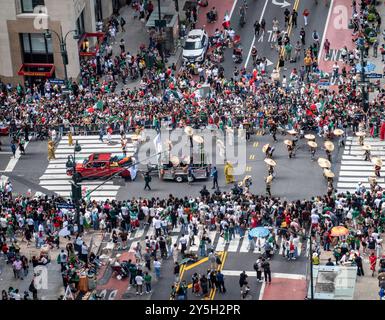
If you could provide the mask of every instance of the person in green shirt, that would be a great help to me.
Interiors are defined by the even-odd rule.
[[[151,282],[152,280],[152,276],[147,272],[145,272],[144,279],[145,286],[146,292],[146,294],[148,294],[152,292]]]

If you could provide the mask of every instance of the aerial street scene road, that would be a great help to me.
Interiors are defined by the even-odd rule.
[[[54,300],[60,305],[66,301],[106,300],[146,305],[141,316],[167,316],[171,318],[205,314],[244,315],[243,304],[288,300],[311,302],[315,300],[385,300],[385,253],[383,246],[385,219],[385,31],[381,20],[385,13],[385,1],[379,0],[1,0],[0,23],[0,288],[2,300]]]

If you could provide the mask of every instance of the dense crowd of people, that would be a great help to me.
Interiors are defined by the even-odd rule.
[[[217,230],[227,243],[231,242],[236,232],[243,239],[250,229],[261,226],[269,227],[270,235],[262,242],[252,237],[248,237],[250,251],[259,246],[263,254],[255,264],[258,280],[271,281],[269,259],[283,245],[283,255],[290,260],[298,259],[299,244],[310,234],[315,245],[311,254],[315,265],[319,264],[320,252],[332,250],[336,264],[357,265],[359,276],[363,275],[363,256],[368,256],[372,273],[379,277],[379,286],[385,290],[385,259],[382,255],[382,234],[385,221],[385,191],[378,185],[368,191],[360,185],[355,193],[331,193],[306,200],[289,201],[271,196],[256,195],[237,185],[229,192],[203,190],[199,197],[187,196],[179,199],[171,194],[167,199],[151,198],[135,198],[124,201],[87,202],[83,199],[78,215],[64,199],[52,197],[15,196],[12,192],[12,185],[9,181],[2,190],[0,205],[0,243],[2,254],[13,269],[15,280],[27,277],[29,266],[47,265],[51,260],[44,250],[30,260],[20,252],[20,243],[25,242],[27,247],[61,249],[57,261],[61,267],[64,287],[79,285],[79,269],[86,269],[88,273],[97,273],[102,263],[95,253],[91,253],[81,236],[89,229],[100,230],[110,233],[116,248],[127,249],[128,233],[151,224],[155,229],[155,235],[144,240],[145,249],[138,243],[135,247],[135,260],[116,270],[127,276],[139,295],[152,292],[152,270],[160,278],[161,259],[173,258],[175,280],[171,297],[186,299],[187,285],[179,282],[180,259],[188,256],[190,246],[198,242],[198,256],[209,256],[211,267],[206,274],[193,274],[192,294],[205,297],[213,286],[226,293],[224,275],[216,270],[220,261],[207,231]],[[113,49],[119,29],[124,30],[124,19],[116,17],[109,21],[107,40],[102,53],[94,59],[82,61],[81,80],[72,82],[69,100],[63,95],[60,87],[47,81],[38,85],[13,87],[0,81],[0,121],[8,125],[16,142],[22,146],[36,128],[59,132],[70,131],[74,133],[97,132],[109,126],[114,130],[128,132],[141,127],[158,128],[164,124],[174,128],[189,126],[196,127],[207,126],[214,129],[240,128],[247,123],[266,132],[274,133],[277,129],[310,132],[326,137],[337,128],[347,131],[367,131],[372,137],[379,137],[384,115],[385,90],[380,90],[376,98],[365,108],[356,74],[346,70],[355,65],[361,56],[359,50],[346,54],[346,68],[333,70],[331,77],[335,78],[336,89],[326,89],[311,80],[319,72],[316,58],[320,49],[316,34],[312,36],[313,42],[306,50],[304,41],[294,47],[298,59],[304,51],[304,66],[299,70],[293,70],[289,79],[270,77],[266,72],[266,60],[255,58],[253,70],[235,68],[231,78],[226,79],[223,67],[209,58],[202,66],[184,66],[178,72],[174,66],[164,66],[156,42],[150,32],[150,46],[142,46],[138,55],[126,51],[124,41],[120,41],[118,53]],[[355,36],[367,39],[362,33],[369,25],[370,4],[363,0],[359,10],[353,0],[354,14],[353,25]],[[275,21],[277,49],[285,48],[283,61],[292,59],[293,46],[288,36],[280,33]],[[139,88],[116,90],[117,83],[140,77]],[[345,226],[349,231],[347,236],[333,237],[329,231],[335,226]],[[20,299],[18,289],[11,288],[1,294],[4,299]],[[169,233],[181,225],[181,237],[178,244],[172,242]],[[219,31],[215,38],[231,42],[232,33]],[[139,19],[145,19],[150,12],[139,4]],[[208,97],[200,97],[199,90],[204,85],[211,89]],[[247,287],[247,276],[243,275],[239,281],[243,293]],[[381,24],[380,16],[375,15],[377,33]],[[35,299],[38,293],[31,282],[30,289]],[[71,241],[63,249],[63,237]]]

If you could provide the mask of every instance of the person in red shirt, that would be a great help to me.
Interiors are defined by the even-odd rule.
[[[373,251],[372,253],[369,257],[370,266],[370,270],[372,270],[372,277],[374,277],[377,259],[377,257],[374,253]]]

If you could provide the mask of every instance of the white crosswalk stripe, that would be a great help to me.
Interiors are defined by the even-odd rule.
[[[367,177],[374,176],[374,165],[369,161],[365,161],[364,151],[360,145],[357,137],[347,137],[346,143],[342,157],[340,170],[338,176],[336,188],[338,192],[355,192],[359,182],[368,189],[370,189],[370,184]],[[377,138],[365,138],[363,143],[371,145],[371,157],[378,157],[382,158],[385,157],[385,142]],[[385,181],[383,177],[381,177],[376,180],[380,186],[385,187]],[[381,170],[381,175],[385,174],[385,170]]]
[[[237,252],[240,241],[240,237],[239,234],[235,234],[234,238],[231,240],[229,245],[227,251],[232,252]]]
[[[71,197],[71,177],[66,174],[66,164],[68,156],[73,154],[74,146],[68,146],[68,137],[63,137],[57,147],[55,153],[56,159],[50,161],[44,173],[40,178],[39,185],[48,190],[53,191],[62,196],[67,198]],[[73,136],[73,142],[78,141],[82,148],[80,152],[76,153],[76,163],[81,162],[93,153],[104,152],[110,153],[113,155],[122,155],[122,151],[120,141],[120,135],[112,135],[111,143],[103,142],[99,141],[99,136],[91,135],[87,136]],[[91,194],[91,200],[103,201],[107,199],[111,200],[115,199],[120,188],[120,186],[113,185],[113,181],[102,181],[104,184]],[[89,191],[94,189],[101,184],[101,180],[87,180],[80,183],[82,186],[83,197]],[[133,156],[137,148],[135,144],[130,142],[131,135],[127,135],[129,143],[127,143],[127,156]]]

